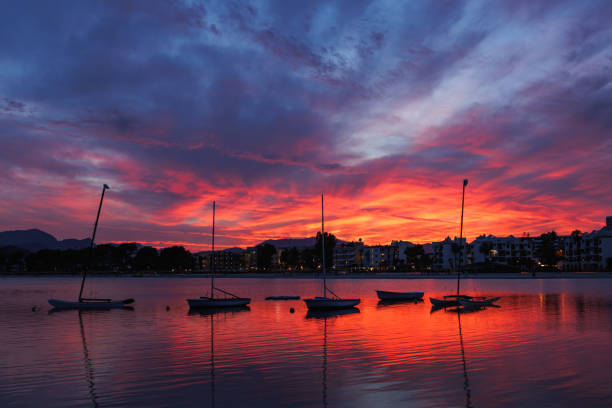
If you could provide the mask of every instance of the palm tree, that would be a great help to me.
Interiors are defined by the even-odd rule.
[[[481,243],[479,247],[479,252],[484,255],[485,264],[488,265],[490,260],[490,255],[492,248],[493,250],[493,244],[490,242],[486,241],[482,243]]]
[[[576,230],[571,233],[571,237],[575,244],[575,254],[577,259],[578,265],[578,270],[582,272],[582,252],[581,248],[582,238],[582,234],[580,230]]]

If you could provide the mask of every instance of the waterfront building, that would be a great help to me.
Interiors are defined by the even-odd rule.
[[[612,271],[612,215],[606,218],[606,224],[602,229],[582,234],[577,231],[568,236],[560,237],[561,245],[563,252],[563,257],[562,266],[565,271]]]
[[[451,240],[449,236],[446,239],[440,242],[432,242],[432,248],[433,252],[432,259],[432,270],[437,271],[455,271],[462,265],[468,264],[468,256],[469,249],[465,238],[461,238],[455,237]]]
[[[397,261],[402,264],[406,264],[407,263],[407,259],[406,254],[405,252],[407,248],[412,247],[415,245],[409,241],[405,241],[399,240],[397,241],[393,241],[391,242],[391,246],[393,246],[397,248]]]
[[[356,269],[360,269],[363,265],[364,244],[361,239],[359,241],[353,242],[340,242],[335,246],[333,256],[333,266],[334,270],[348,272]]]
[[[365,246],[363,250],[363,268],[373,270],[385,270],[383,271],[393,270],[397,262],[398,254],[398,249],[396,246],[388,245],[377,245],[375,246]]]
[[[529,268],[536,263],[534,254],[537,240],[526,234],[518,238],[512,235],[505,237],[498,237],[491,235],[486,236],[482,235],[476,238],[469,246],[469,258],[471,264],[496,264],[512,266],[522,270]]]

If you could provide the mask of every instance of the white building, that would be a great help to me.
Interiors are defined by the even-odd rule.
[[[606,226],[601,229],[588,233],[572,235],[560,237],[561,242],[560,246],[563,251],[564,259],[562,263],[564,270],[575,271],[612,271],[612,215],[606,218]]]
[[[404,241],[401,240],[397,241],[393,241],[391,242],[391,246],[393,246],[397,248],[397,260],[400,262],[406,263],[407,262],[407,258],[405,252],[407,248],[415,246],[414,245],[414,244],[408,241]]]
[[[432,270],[443,271],[455,271],[463,265],[464,267],[468,262],[468,256],[469,249],[465,238],[460,239],[456,237],[452,240],[448,236],[444,241],[432,243],[433,254],[432,265]]]
[[[485,236],[483,235],[476,238],[470,245],[470,253],[468,256],[473,264],[485,263],[491,263],[516,266],[523,269],[528,265],[535,264],[536,260],[534,255],[535,247],[535,239],[529,236],[515,237],[511,235],[507,237]]]

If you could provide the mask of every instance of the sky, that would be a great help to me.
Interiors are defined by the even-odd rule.
[[[212,201],[216,200],[216,243],[218,247],[247,246],[269,239],[313,236],[320,227],[321,193],[325,194],[325,229],[341,239],[383,244],[399,239],[425,243],[459,235],[462,179],[469,178],[465,200],[464,235],[470,240],[481,234],[536,235],[553,230],[564,234],[601,228],[612,208],[612,1],[356,1],[299,2],[285,1],[85,1],[5,1],[0,20],[0,230],[39,228],[61,239],[90,237],[103,183],[108,184],[97,237],[98,243],[135,241],[156,246],[183,245],[192,250],[210,249]]]

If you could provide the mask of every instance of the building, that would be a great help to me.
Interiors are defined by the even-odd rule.
[[[375,246],[364,246],[363,253],[363,268],[373,270],[386,271],[394,269],[397,262],[398,254],[398,249],[396,246],[386,245],[379,245]]]
[[[397,241],[393,241],[391,242],[391,246],[393,246],[397,248],[397,255],[398,253],[397,259],[399,263],[405,264],[407,263],[407,259],[406,254],[405,252],[407,248],[414,246],[414,244],[408,241],[404,241],[401,240]]]
[[[482,235],[476,238],[469,246],[469,252],[468,257],[471,264],[488,264],[507,265],[522,270],[530,269],[536,263],[535,252],[538,238],[533,238],[527,235],[519,237],[515,237],[511,235],[507,237],[496,237],[491,235],[487,236]]]
[[[437,271],[455,271],[462,266],[468,265],[468,257],[467,257],[469,250],[465,238],[460,239],[456,237],[452,240],[448,236],[444,241],[431,243],[433,252],[432,259],[432,270]]]
[[[333,268],[337,271],[344,271],[346,272],[362,268],[363,264],[364,243],[360,240],[355,242],[340,242],[335,246],[333,256]]]
[[[612,271],[612,215],[606,218],[606,226],[601,229],[587,233],[581,234],[577,232],[567,236],[560,237],[560,247],[563,253],[562,268],[567,271]]]
[[[205,251],[198,253],[201,257],[201,270],[203,271],[210,272],[214,270],[216,273],[226,273],[237,272],[245,270],[245,266],[244,255],[236,251],[226,250],[221,251],[215,251],[211,260],[211,251]],[[210,262],[214,262],[214,269],[212,263]]]

